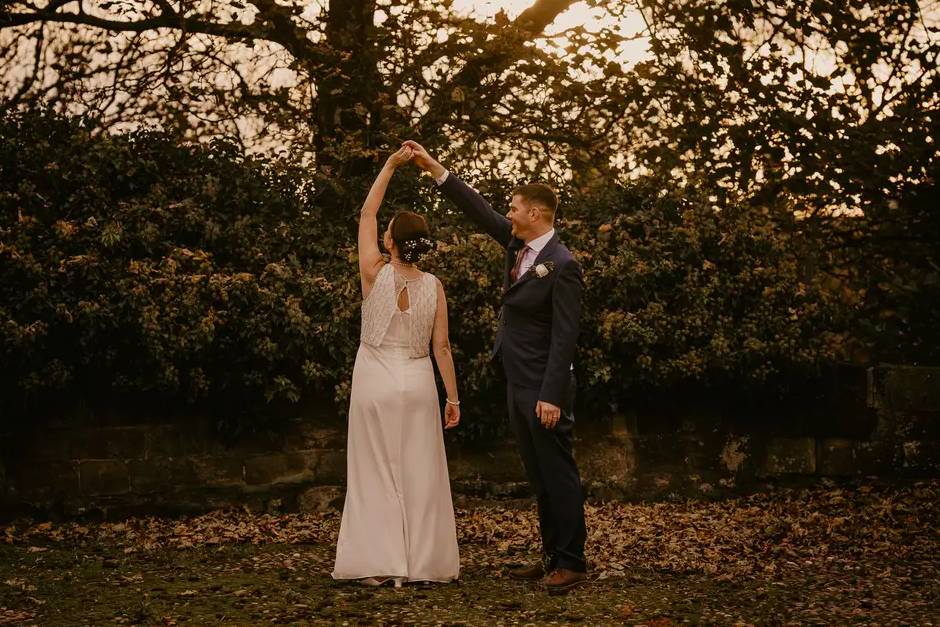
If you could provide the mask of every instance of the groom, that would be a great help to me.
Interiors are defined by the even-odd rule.
[[[506,249],[504,284],[500,322],[492,355],[500,355],[506,375],[509,415],[529,482],[536,495],[544,554],[542,562],[510,570],[510,577],[542,581],[550,593],[562,593],[587,581],[584,548],[586,534],[580,478],[572,452],[573,407],[575,388],[573,365],[579,326],[583,281],[580,266],[555,233],[554,220],[558,202],[555,193],[546,185],[534,183],[517,187],[511,194],[510,206],[505,216],[494,210],[484,198],[430,156],[418,142],[405,141],[413,151],[415,163],[434,177],[440,191],[478,226]]]

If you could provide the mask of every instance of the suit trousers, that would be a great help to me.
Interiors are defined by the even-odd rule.
[[[529,483],[537,499],[540,530],[543,546],[543,558],[547,570],[563,568],[579,572],[586,572],[584,549],[586,534],[583,505],[584,497],[579,474],[573,454],[572,441],[574,422],[573,406],[575,381],[572,373],[565,405],[558,423],[553,429],[544,428],[536,414],[539,390],[515,386],[509,382],[507,392],[509,417],[518,445]]]

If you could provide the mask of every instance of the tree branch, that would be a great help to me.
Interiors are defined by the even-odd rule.
[[[144,32],[164,28],[216,36],[232,40],[264,40],[284,46],[296,59],[310,61],[320,61],[326,58],[319,47],[302,36],[290,20],[289,12],[270,0],[257,0],[255,4],[261,16],[268,22],[269,26],[254,24],[247,25],[235,22],[224,24],[187,17],[182,17],[165,2],[160,3],[165,11],[155,16],[135,21],[112,20],[81,13],[44,10],[32,12],[8,12],[0,10],[0,29],[11,28],[38,22],[83,25],[114,32]],[[58,7],[66,2],[62,2],[52,5]]]
[[[483,52],[467,62],[462,69],[440,88],[430,101],[428,109],[416,126],[421,136],[436,135],[456,106],[451,96],[456,88],[470,88],[479,87],[484,79],[502,70],[519,57],[524,43],[538,36],[561,13],[573,4],[576,0],[538,0],[504,28],[505,36],[496,38]]]
[[[16,108],[23,97],[27,94],[34,84],[40,71],[40,67],[45,41],[45,24],[40,24],[37,32],[34,53],[34,60],[32,70],[29,76],[25,77],[22,84],[15,94],[2,104],[2,110],[11,110]]]
[[[273,0],[252,0],[252,4],[258,9],[260,15],[270,26],[265,39],[281,45],[293,56],[298,60],[315,61],[324,60],[325,56],[320,49],[307,38],[307,31],[299,28],[293,22],[294,13],[288,8],[279,5]]]
[[[258,33],[252,27],[239,24],[219,24],[208,22],[203,22],[190,18],[179,19],[175,15],[163,13],[157,16],[135,21],[125,21],[111,20],[82,13],[61,12],[51,12],[43,10],[31,13],[0,13],[0,29],[15,27],[38,22],[83,25],[90,26],[113,32],[144,32],[161,28],[183,28],[188,31],[234,38],[258,38]]]

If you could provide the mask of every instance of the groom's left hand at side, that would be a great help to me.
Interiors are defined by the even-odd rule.
[[[543,426],[548,429],[553,429],[559,421],[561,413],[561,408],[550,403],[541,400],[537,402],[536,409],[536,414]]]

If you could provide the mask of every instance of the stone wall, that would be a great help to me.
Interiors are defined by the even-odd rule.
[[[196,420],[187,423],[128,425],[55,424],[26,436],[8,434],[0,438],[0,518],[21,515],[119,517],[131,514],[175,514],[238,505],[261,511],[309,511],[341,506],[345,479],[345,432],[342,423],[324,426],[323,421],[295,421],[279,434],[224,445],[211,435],[208,422]],[[940,369],[882,366],[868,372],[867,403],[860,414],[811,424],[800,432],[782,434],[756,427],[726,426],[720,421],[651,421],[635,416],[616,416],[612,428],[602,432],[580,429],[575,449],[588,495],[597,498],[659,498],[725,495],[767,480],[817,480],[822,477],[940,475]],[[511,441],[483,447],[448,447],[450,475],[458,503],[464,496],[524,496],[528,494],[521,465]]]

